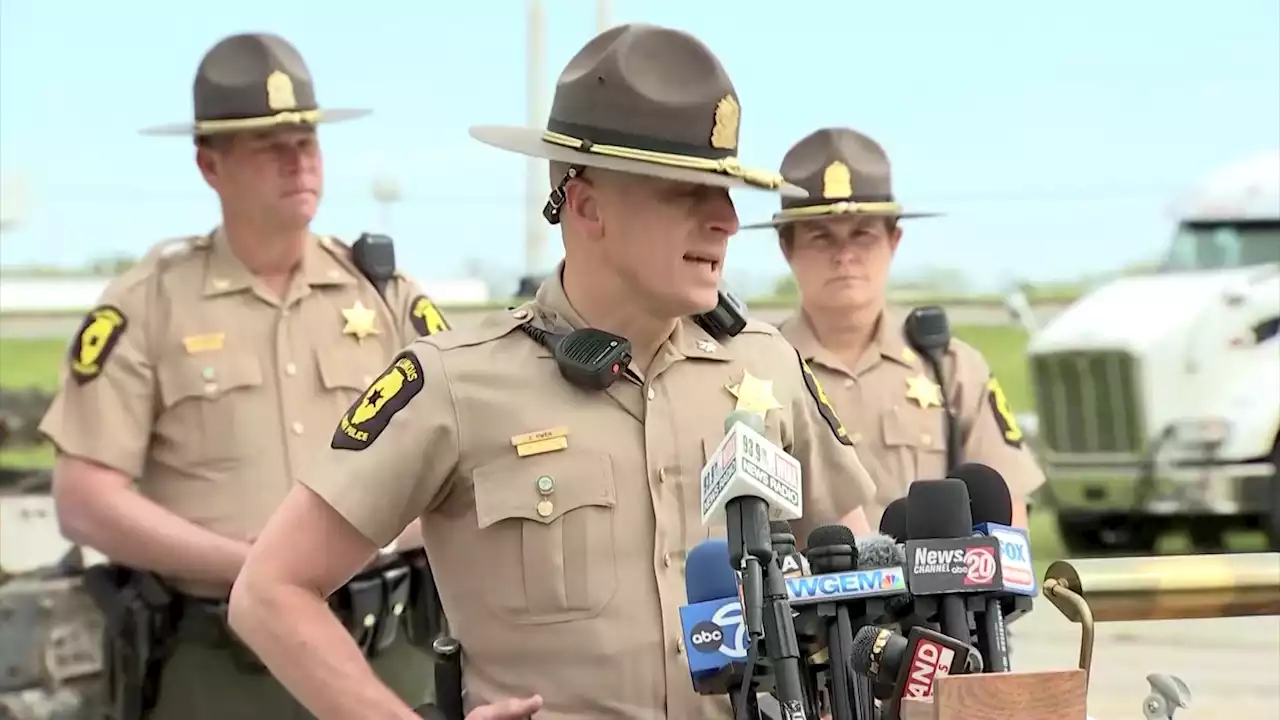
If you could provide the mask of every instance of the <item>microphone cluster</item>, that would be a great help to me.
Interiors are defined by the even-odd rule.
[[[801,553],[787,521],[801,516],[798,466],[776,460],[783,452],[767,441],[757,423],[737,412],[729,419],[725,441],[701,473],[704,522],[724,512],[729,537],[706,541],[690,551],[686,566],[687,605],[679,610],[694,690],[703,695],[728,695],[738,720],[773,717],[786,719],[897,720],[903,698],[931,696],[938,676],[1010,670],[1006,625],[1030,610],[1036,587],[1026,532],[1010,526],[1012,505],[1004,478],[984,464],[958,466],[951,479],[916,481],[907,496],[886,508],[878,535],[858,539],[843,525],[814,528]],[[769,713],[765,694],[777,700],[778,714]]]

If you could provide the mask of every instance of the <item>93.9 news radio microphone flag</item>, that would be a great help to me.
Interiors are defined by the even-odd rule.
[[[749,388],[739,388],[738,409],[726,418],[726,435],[700,473],[700,501],[704,526],[724,511],[730,563],[742,573],[742,614],[747,633],[748,655],[738,705],[740,714],[747,703],[761,639],[765,641],[774,672],[776,693],[783,715],[788,720],[804,720],[804,700],[800,669],[800,655],[782,571],[775,558],[770,535],[770,520],[792,520],[802,516],[801,470],[798,462],[766,438],[762,413],[749,411],[752,407],[767,406],[748,395]],[[766,607],[770,615],[766,637]]]

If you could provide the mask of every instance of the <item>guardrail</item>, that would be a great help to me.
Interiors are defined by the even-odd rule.
[[[0,338],[21,339],[65,338],[74,333],[83,317],[81,311],[57,310],[32,310],[0,314]],[[908,303],[901,300],[891,301],[891,308],[900,314],[919,304],[941,304],[947,311],[952,324],[957,326],[970,325],[997,326],[1017,323],[1008,309],[998,300],[967,300],[956,298],[943,301],[922,298]],[[465,327],[478,321],[485,315],[508,306],[499,304],[441,306],[441,311],[454,327]],[[795,312],[796,305],[792,302],[769,299],[749,304],[751,315],[765,322],[777,324]],[[1071,304],[1067,300],[1031,301],[1031,310],[1042,325]]]

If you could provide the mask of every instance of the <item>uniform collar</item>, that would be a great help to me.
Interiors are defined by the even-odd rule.
[[[886,309],[878,318],[876,330],[871,342],[850,374],[860,375],[881,360],[892,362],[913,369],[919,369],[920,357],[908,346],[903,333],[901,319]],[[810,322],[802,311],[782,323],[779,327],[781,333],[800,353],[807,361],[823,365],[835,370],[849,371],[842,361],[820,343]]]
[[[536,312],[547,324],[550,329],[560,332],[587,327],[587,324],[573,307],[564,290],[562,277],[563,265],[562,261],[540,286],[535,297]],[[685,318],[678,323],[663,349],[675,352],[678,357],[727,361],[731,359],[728,354],[715,339],[692,320]],[[665,351],[659,351],[660,359]]]
[[[224,229],[220,225],[202,243],[210,247],[210,256],[204,279],[204,292],[206,296],[222,295],[242,291],[253,287],[256,278],[230,248]],[[347,285],[356,282],[356,278],[337,259],[332,253],[333,240],[313,234],[309,238],[305,248],[300,269],[294,281],[295,287],[312,287],[332,285]]]

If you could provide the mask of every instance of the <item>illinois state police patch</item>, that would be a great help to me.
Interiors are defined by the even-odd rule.
[[[849,437],[846,429],[838,416],[808,363],[798,354],[806,387],[818,405],[819,413],[831,429],[840,443],[849,446],[853,446],[853,442]]]
[[[69,353],[69,365],[71,377],[78,383],[82,385],[98,377],[102,372],[105,363],[112,353],[127,327],[128,321],[123,312],[114,306],[104,305],[93,309],[86,316],[74,337]]]
[[[411,322],[416,332],[421,336],[426,336],[449,330],[449,326],[442,314],[432,301],[424,295],[418,295],[413,301],[411,308]]]
[[[412,398],[422,390],[424,383],[420,361],[413,352],[406,350],[397,355],[391,364],[371,385],[342,417],[331,441],[331,447],[335,449],[362,450],[370,446],[388,425],[394,415],[404,408]]]

